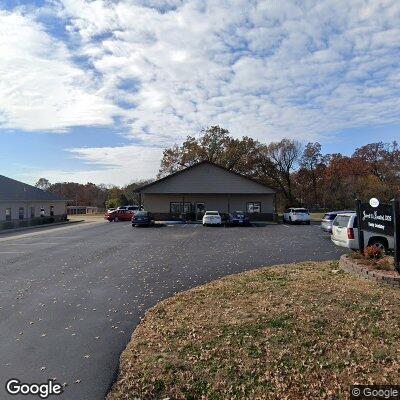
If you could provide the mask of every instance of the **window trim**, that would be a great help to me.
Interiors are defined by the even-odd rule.
[[[11,221],[12,219],[12,209],[11,207],[7,207],[5,210],[5,220],[7,221]],[[9,210],[9,214],[8,212]]]

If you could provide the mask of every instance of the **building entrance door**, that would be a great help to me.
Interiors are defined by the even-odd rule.
[[[196,203],[195,212],[196,216],[196,220],[202,220],[202,218],[205,212],[205,204],[203,203]]]

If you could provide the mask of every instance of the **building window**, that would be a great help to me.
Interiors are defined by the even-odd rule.
[[[6,208],[5,213],[5,217],[6,221],[11,221],[11,208]]]
[[[170,213],[173,214],[179,214],[180,212],[180,203],[178,202],[171,202],[170,205]]]
[[[247,212],[250,213],[261,213],[261,202],[251,202],[247,203]]]
[[[54,206],[51,205],[50,208],[50,216],[54,216]]]
[[[32,206],[30,208],[30,218],[34,218],[35,216],[35,208],[36,207]]]
[[[24,218],[24,207],[19,207],[19,220],[23,220]]]
[[[170,213],[173,214],[179,214],[183,212],[183,213],[190,213],[192,210],[192,203],[188,202],[185,202],[183,207],[183,202],[171,202],[170,205]]]
[[[41,217],[45,216],[45,210],[43,206],[40,211],[40,215]]]

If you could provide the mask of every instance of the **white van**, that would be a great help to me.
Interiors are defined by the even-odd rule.
[[[336,245],[349,248],[357,251],[359,247],[358,242],[358,226],[357,215],[353,212],[338,214],[333,222],[331,239]],[[394,237],[368,231],[364,231],[364,246],[370,246],[374,245],[386,251],[394,249]]]

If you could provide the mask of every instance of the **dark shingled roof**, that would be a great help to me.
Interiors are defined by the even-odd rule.
[[[66,200],[57,194],[45,191],[35,187],[13,179],[0,175],[0,201],[55,201]]]

